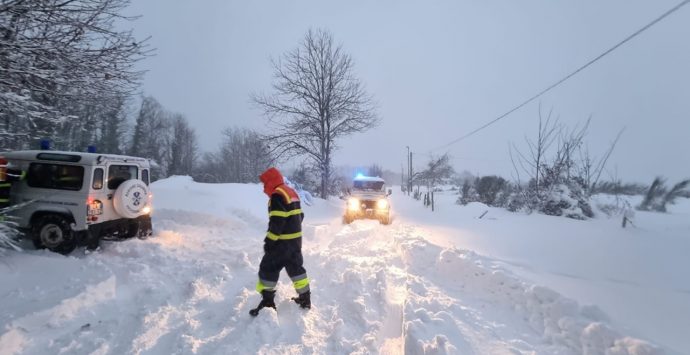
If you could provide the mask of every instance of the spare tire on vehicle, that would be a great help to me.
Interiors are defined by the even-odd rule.
[[[113,203],[115,211],[121,216],[125,218],[136,218],[144,214],[144,207],[149,203],[149,190],[147,185],[143,181],[136,179],[131,179],[124,182],[118,187],[113,196]]]

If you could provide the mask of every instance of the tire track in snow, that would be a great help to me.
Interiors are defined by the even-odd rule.
[[[406,274],[402,260],[387,227],[371,221],[358,221],[350,225],[342,226],[333,224],[318,230],[312,235],[305,235],[305,260],[311,263],[309,273],[313,281],[313,299],[320,318],[329,320],[328,326],[319,330],[328,336],[324,351],[330,353],[399,353],[402,349],[400,340],[402,333],[402,307],[405,297]]]
[[[443,248],[428,242],[428,236],[420,228],[398,222],[391,226],[380,226],[376,222],[358,221],[348,226],[326,228],[305,241],[307,257],[317,264],[316,273],[309,269],[314,281],[314,298],[319,319],[341,319],[309,334],[316,337],[318,332],[338,336],[328,338],[327,346],[316,350],[333,352],[426,354],[431,353],[498,354],[657,354],[659,350],[643,341],[622,336],[608,327],[600,311],[591,307],[583,307],[550,289],[529,284],[504,270],[491,260],[466,250]]]

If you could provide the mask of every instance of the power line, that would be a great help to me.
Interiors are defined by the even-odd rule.
[[[448,147],[465,139],[484,129],[523,107],[569,79],[604,57],[645,31],[664,19],[684,6],[690,3],[690,0],[684,0],[654,20],[627,37],[609,49],[577,69],[571,73],[525,101],[503,114],[472,131],[444,145],[438,147],[431,150],[432,151]]]

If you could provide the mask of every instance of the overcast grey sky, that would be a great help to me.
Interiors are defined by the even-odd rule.
[[[354,59],[356,73],[379,103],[382,124],[374,130],[345,139],[336,155],[336,164],[365,165],[376,163],[399,172],[408,144],[416,154],[416,164],[420,167],[431,149],[452,141],[512,108],[605,50],[679,2],[675,0],[600,0],[556,1],[551,0],[441,1],[205,1],[135,0],[127,13],[143,17],[131,25],[139,37],[150,35],[158,54],[141,64],[148,71],[142,90],[158,99],[166,108],[185,114],[197,130],[203,151],[216,150],[223,127],[238,126],[261,129],[266,122],[249,101],[250,92],[271,90],[271,59],[297,46],[309,28],[326,28]],[[552,108],[564,123],[575,125],[593,116],[588,146],[595,155],[603,152],[621,128],[627,128],[608,166],[625,180],[648,182],[659,173],[676,180],[690,175],[690,8],[689,5],[540,99],[544,109]],[[524,135],[533,135],[538,124],[538,101],[525,107],[470,138],[448,148],[457,171],[510,176],[513,168],[508,156],[509,141],[524,147]]]

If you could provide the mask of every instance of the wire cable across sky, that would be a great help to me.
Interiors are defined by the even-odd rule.
[[[684,6],[690,3],[690,0],[684,0],[672,8],[643,27],[639,29],[615,45],[596,57],[574,71],[518,105],[503,114],[470,132],[448,143],[433,149],[430,152],[448,147],[461,141],[471,136],[495,123],[504,118],[540,97],[549,91],[555,88],[593,64],[612,52],[658,23]]]

